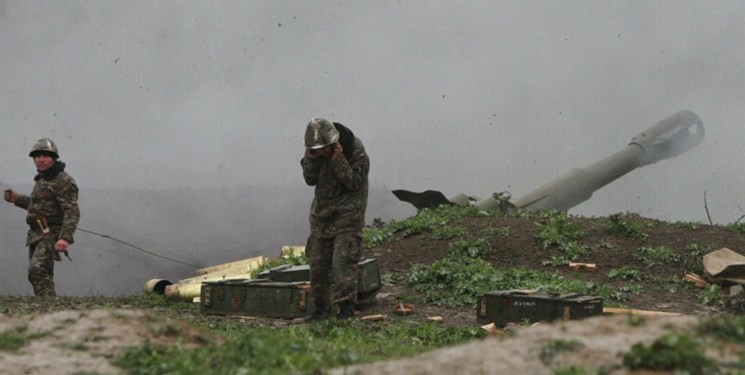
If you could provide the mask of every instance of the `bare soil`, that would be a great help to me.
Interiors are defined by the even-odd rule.
[[[644,287],[641,294],[628,293],[625,308],[680,313],[680,316],[647,317],[644,326],[630,324],[628,315],[600,316],[577,321],[542,323],[532,327],[513,327],[507,329],[517,334],[500,334],[495,338],[425,354],[418,357],[355,367],[360,373],[381,374],[518,373],[549,374],[559,364],[574,364],[591,369],[603,368],[614,374],[624,373],[618,354],[629,349],[633,343],[651,341],[662,333],[689,327],[699,318],[744,311],[744,296],[726,297],[723,304],[706,305],[700,297],[701,290],[681,281],[686,273],[699,271],[703,253],[690,250],[692,245],[711,251],[725,247],[740,253],[745,253],[745,235],[721,226],[661,222],[640,217],[629,218],[643,224],[644,240],[606,232],[607,218],[571,217],[589,233],[583,241],[594,249],[590,255],[578,261],[597,264],[597,272],[573,271],[566,266],[550,266],[542,264],[552,256],[561,255],[558,249],[542,246],[536,239],[536,219],[508,217],[467,218],[455,225],[468,227],[472,237],[484,237],[482,230],[489,227],[510,228],[509,235],[486,236],[497,251],[488,260],[497,269],[524,268],[559,272],[567,276],[599,284],[622,286],[629,281],[608,278],[608,272],[616,267],[633,266],[657,277],[655,282],[650,276],[636,283]],[[5,333],[20,329],[44,334],[16,352],[0,351],[0,374],[67,374],[86,372],[113,374],[119,371],[107,362],[126,347],[142,345],[146,341],[168,344],[178,338],[199,346],[217,339],[185,322],[197,322],[203,325],[240,321],[250,324],[269,324],[282,328],[291,322],[280,320],[200,315],[198,309],[168,308],[139,309],[132,306],[132,298],[70,297],[42,300],[31,297],[0,296],[0,332]],[[378,260],[382,275],[393,273],[405,274],[414,264],[429,264],[446,256],[450,240],[434,240],[427,232],[364,250],[364,256]],[[415,302],[413,314],[399,317],[392,312],[402,296],[412,294],[403,281],[393,285],[385,285],[378,294],[377,302],[360,310],[357,318],[381,314],[384,320],[402,319],[423,322],[434,316],[442,317],[442,324],[461,327],[477,326],[474,307],[451,307]],[[647,268],[633,255],[642,247],[666,246],[681,256],[681,261]],[[539,358],[542,345],[554,339],[576,339],[584,342],[584,349],[546,361]],[[672,293],[668,283],[658,280],[678,280]],[[58,363],[63,357],[66,367],[52,366],[51,361]],[[357,324],[371,324],[359,318]],[[339,369],[336,374],[350,369]]]

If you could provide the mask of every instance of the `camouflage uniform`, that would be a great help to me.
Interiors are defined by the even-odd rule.
[[[316,309],[331,309],[331,302],[339,303],[343,302],[356,303],[357,293],[358,269],[368,192],[369,159],[361,140],[341,124],[333,123],[341,134],[340,143],[343,148],[343,154],[336,161],[321,157],[313,159],[305,157],[301,160],[303,175],[307,184],[316,188],[310,211],[310,234],[306,248],[306,253],[309,259],[311,285]]]
[[[78,205],[78,188],[73,178],[64,171],[65,164],[57,160],[51,168],[35,177],[36,182],[31,195],[18,195],[15,205],[28,211],[26,219],[29,226],[26,243],[29,248],[29,259],[28,278],[33,287],[34,294],[38,296],[56,296],[53,278],[54,264],[54,254],[53,244],[59,239],[67,240],[71,245],[74,241],[73,234],[77,227],[80,215]],[[45,216],[51,233],[46,236],[42,232],[36,220]]]

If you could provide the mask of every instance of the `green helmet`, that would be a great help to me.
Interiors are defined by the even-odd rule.
[[[29,154],[30,157],[34,157],[36,153],[44,152],[49,153],[54,159],[58,159],[59,155],[57,147],[51,139],[47,138],[40,139],[33,145]]]
[[[305,148],[313,150],[320,149],[337,142],[339,139],[339,133],[338,131],[331,121],[321,117],[314,118],[308,123],[305,134]]]

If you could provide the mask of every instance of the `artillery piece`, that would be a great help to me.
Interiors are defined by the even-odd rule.
[[[481,209],[500,209],[504,210],[519,209],[530,211],[551,210],[566,211],[589,199],[595,191],[635,169],[677,156],[700,144],[704,137],[704,128],[701,119],[691,110],[682,110],[666,118],[632,138],[627,147],[607,157],[585,167],[572,169],[516,200],[510,201],[511,195],[507,192],[500,192],[483,199],[473,198],[461,193],[447,198],[439,191],[429,190],[419,193],[403,190],[394,190],[393,193],[399,200],[410,203],[418,209],[437,207],[442,204],[451,204],[462,205],[471,204]]]

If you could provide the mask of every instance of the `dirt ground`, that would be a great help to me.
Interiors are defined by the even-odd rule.
[[[630,324],[627,315],[606,315],[575,321],[541,323],[531,327],[514,327],[509,329],[513,334],[499,334],[493,338],[459,347],[443,349],[412,358],[365,365],[353,368],[361,373],[378,374],[526,373],[549,374],[556,365],[573,364],[590,369],[604,368],[614,374],[624,373],[618,353],[628,350],[633,343],[651,341],[663,333],[690,327],[697,318],[743,311],[745,297],[724,297],[725,303],[714,306],[706,305],[699,297],[701,290],[681,281],[686,273],[697,269],[705,252],[690,251],[692,243],[708,252],[725,247],[740,253],[745,252],[745,236],[721,226],[661,222],[640,218],[646,238],[638,239],[608,233],[603,228],[608,218],[574,218],[589,234],[583,241],[593,248],[592,254],[578,261],[597,264],[597,272],[572,271],[567,266],[544,266],[542,262],[560,251],[543,247],[535,238],[537,227],[533,219],[506,217],[468,218],[456,225],[468,227],[472,237],[484,237],[482,230],[489,227],[510,228],[509,235],[493,235],[487,237],[497,252],[487,260],[498,270],[523,267],[537,270],[558,271],[567,276],[597,283],[621,286],[628,281],[608,278],[608,270],[632,265],[661,280],[676,280],[674,292],[664,283],[646,278],[638,283],[644,288],[641,294],[628,293],[628,300],[622,303],[628,308],[676,313],[682,315],[659,317],[646,317],[643,325]],[[162,308],[143,311],[133,307],[126,298],[61,298],[45,302],[29,297],[0,296],[0,330],[4,335],[17,329],[40,336],[17,352],[0,351],[0,374],[68,374],[87,372],[103,374],[119,373],[107,362],[126,347],[142,345],[145,341],[169,343],[178,338],[199,345],[216,339],[188,325],[187,321],[241,321],[235,317],[206,316],[192,310]],[[364,250],[364,257],[378,259],[381,274],[404,273],[414,264],[429,264],[446,256],[450,240],[435,240],[427,233],[397,240],[381,246]],[[386,319],[404,319],[423,322],[432,317],[442,317],[442,324],[463,327],[477,326],[475,310],[471,307],[455,308],[430,304],[414,303],[414,313],[404,317],[393,315],[393,308],[400,303],[398,297],[410,292],[403,281],[393,285],[385,285],[378,294],[378,302],[359,311],[358,317],[381,314]],[[647,268],[632,256],[642,246],[650,247],[667,246],[681,256],[681,260],[669,265]],[[556,339],[582,341],[583,349],[548,360],[539,358],[542,345]],[[259,319],[251,322],[269,323],[280,328],[291,323],[283,320]],[[64,360],[66,367],[51,366],[50,357]],[[350,369],[337,369],[333,373],[343,373]]]

